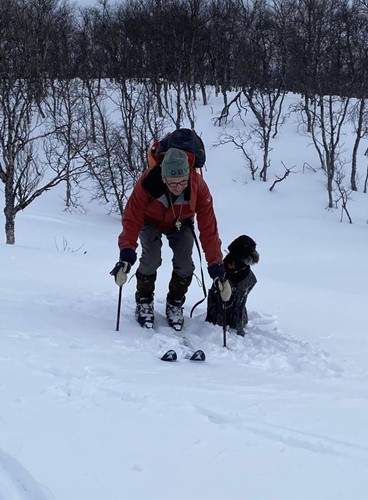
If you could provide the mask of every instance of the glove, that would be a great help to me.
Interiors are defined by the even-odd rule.
[[[224,277],[225,273],[225,269],[223,264],[214,264],[208,267],[208,272],[211,278],[214,280],[217,278],[221,279]]]
[[[136,253],[133,249],[129,248],[125,248],[120,250],[120,261],[118,262],[110,273],[110,275],[114,276],[116,284],[120,287],[126,283],[127,279],[127,275],[130,271],[131,267],[135,262],[137,257]]]
[[[120,262],[126,262],[130,264],[130,266],[133,266],[136,261],[137,257],[137,255],[135,251],[133,249],[129,248],[124,248],[120,250]]]
[[[229,281],[225,279],[226,280],[222,280],[218,278],[217,277],[214,281],[214,282],[218,289],[220,293],[221,298],[223,302],[227,302],[230,300],[232,293],[232,288]]]
[[[116,284],[120,287],[121,287],[126,283],[127,279],[127,275],[131,269],[131,265],[127,262],[121,262],[119,261],[110,273],[110,275],[114,276]]]

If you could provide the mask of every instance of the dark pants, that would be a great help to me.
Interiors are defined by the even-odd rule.
[[[189,224],[183,224],[180,231],[176,229],[164,234],[167,238],[170,247],[173,252],[173,271],[169,286],[169,293],[167,297],[168,302],[174,305],[182,305],[185,300],[185,295],[191,282],[194,270],[194,264],[192,258],[192,253],[194,240],[191,228]],[[136,299],[137,303],[148,302],[152,302],[157,274],[157,270],[162,262],[161,254],[162,242],[162,233],[156,226],[149,224],[145,224],[139,235],[142,251],[140,262],[137,273],[137,288]]]

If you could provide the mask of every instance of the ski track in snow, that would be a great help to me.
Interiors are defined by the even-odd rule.
[[[47,492],[45,488],[40,486],[32,476],[16,459],[5,452],[0,447],[0,500],[52,500],[53,497]]]
[[[321,435],[302,432],[296,429],[292,429],[265,422],[252,422],[251,426],[249,422],[242,422],[237,413],[233,418],[229,418],[228,414],[222,414],[218,412],[214,412],[200,406],[196,406],[196,410],[206,418],[211,423],[220,426],[229,427],[233,427],[237,429],[244,429],[256,435],[286,446],[309,451],[320,454],[325,454],[340,457],[349,457],[354,456],[355,460],[359,460],[363,463],[366,463],[368,459],[368,447],[359,445],[358,443],[351,443]]]

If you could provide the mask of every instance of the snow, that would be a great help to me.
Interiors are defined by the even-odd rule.
[[[246,233],[255,239],[262,259],[253,269],[259,281],[248,300],[249,332],[244,338],[228,333],[228,350],[222,347],[222,328],[204,323],[205,303],[200,304],[190,320],[188,311],[203,295],[195,279],[186,298],[185,334],[193,345],[206,351],[206,363],[186,361],[181,344],[165,323],[164,307],[171,267],[171,252],[165,243],[157,281],[155,333],[141,329],[134,320],[135,277],[123,287],[120,332],[115,331],[118,290],[109,274],[118,257],[117,238],[121,228],[119,216],[106,215],[104,208],[90,204],[86,213],[64,213],[60,190],[56,189],[41,197],[16,218],[16,246],[0,244],[0,500],[141,500],[145,499],[240,500],[366,500],[368,447],[367,290],[367,195],[355,192],[349,208],[355,224],[340,221],[340,211],[326,211],[327,199],[322,171],[303,170],[304,161],[318,169],[318,160],[308,137],[297,132],[291,116],[274,141],[269,182],[251,181],[240,154],[229,145],[212,149],[221,130],[210,122],[222,104],[212,95],[209,107],[198,106],[197,130],[203,134],[208,156],[205,178],[212,191],[224,250],[236,236]],[[275,174],[282,173],[281,160],[298,171],[269,192]],[[170,347],[178,351],[178,363],[161,363],[160,356]],[[360,168],[363,176],[366,160],[361,156]],[[198,276],[200,262],[194,250]],[[211,283],[205,270],[207,287]]]

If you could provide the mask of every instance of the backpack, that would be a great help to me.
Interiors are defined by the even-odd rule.
[[[193,129],[182,128],[174,131],[168,134],[162,139],[153,143],[148,152],[148,164],[150,168],[161,163],[165,154],[169,148],[176,148],[184,151],[188,156],[190,167],[200,169],[204,166],[206,159],[205,149],[203,141]]]

